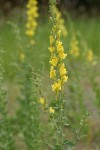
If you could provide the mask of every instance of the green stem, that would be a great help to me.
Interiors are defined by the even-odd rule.
[[[48,145],[50,148],[54,149],[54,147],[50,144],[46,142],[38,140],[34,140],[34,142],[36,142]]]

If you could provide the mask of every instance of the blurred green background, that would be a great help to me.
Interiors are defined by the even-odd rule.
[[[47,80],[45,92],[49,86],[50,90],[50,83],[48,82],[50,65],[49,63],[50,57],[50,53],[48,49],[49,45],[49,38],[51,30],[49,22],[49,9],[48,0],[39,0],[39,13],[38,24],[35,36],[35,45],[28,47],[28,38],[25,33],[26,29],[25,24],[26,26],[26,6],[27,0],[0,0],[0,41],[1,46],[0,48],[4,50],[3,56],[6,80],[11,82],[6,83],[10,92],[15,94],[16,88],[14,92],[15,83],[11,84],[13,81],[12,79],[16,78],[16,74],[17,74],[23,70],[17,70],[17,65],[21,64],[19,58],[21,50],[19,49],[20,41],[22,45],[22,51],[27,53],[27,59],[35,70],[39,70],[40,67],[44,65],[46,69],[43,76]],[[89,48],[93,50],[95,56],[100,57],[100,0],[58,0],[57,3],[59,10],[61,10],[63,18],[65,19],[65,26],[68,32],[68,37],[63,37],[63,41],[65,52],[68,52],[70,48],[69,46],[70,40],[70,23],[72,23],[74,27],[75,32],[80,32]],[[75,81],[74,87],[76,88],[76,91],[70,91],[76,95],[82,85],[86,95],[84,96],[85,101],[89,108],[92,108],[94,109],[92,111],[96,118],[96,115],[94,113],[95,108],[94,107],[94,102],[92,102],[92,107],[91,106],[91,99],[95,99],[93,100],[96,101],[95,96],[93,98],[93,91],[87,91],[91,89],[93,90],[88,78],[90,77],[92,71],[88,69],[88,65],[86,69],[85,61],[82,65],[81,62],[77,62],[71,61],[73,69],[67,68],[72,71],[72,79],[70,76],[68,82],[69,86],[72,81],[73,84],[73,77],[74,75]],[[99,62],[96,67],[92,68],[93,69],[95,68],[94,74],[96,77],[96,79],[99,86],[100,81],[99,74]],[[10,24],[12,23],[16,25],[21,37],[21,41],[16,40],[16,34],[17,30]],[[83,73],[84,79],[82,78],[80,83],[76,82],[77,77],[76,77],[79,72],[79,80],[81,72]],[[92,129],[99,127],[98,120],[99,120],[97,117],[97,123],[94,118],[93,124],[95,122],[96,125],[90,128],[92,134]],[[96,136],[100,137],[98,131],[94,135],[90,135],[95,142]],[[73,106],[76,102],[73,100],[76,96],[73,96],[72,101],[71,108],[73,103]],[[14,98],[10,98],[11,102],[15,104]],[[99,103],[100,96],[98,96],[97,100]],[[76,71],[76,74],[73,75],[73,71]],[[72,22],[70,22],[68,16],[69,16]],[[78,100],[81,99],[79,94]],[[73,114],[74,117],[78,118],[78,116],[74,116],[74,112]],[[79,68],[78,73],[77,70],[78,66]],[[66,91],[70,93],[67,88]],[[91,144],[92,139],[89,143]],[[66,62],[69,60],[67,58]],[[87,103],[89,100],[89,104]],[[79,86],[78,88],[77,83]],[[94,145],[98,146],[97,144]],[[68,84],[67,86],[68,89]],[[79,148],[80,149],[81,145]]]

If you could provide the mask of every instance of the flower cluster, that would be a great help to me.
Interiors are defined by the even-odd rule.
[[[72,37],[72,39],[70,45],[71,50],[70,48],[70,54],[74,56],[74,57],[78,57],[80,55],[79,50],[78,43],[79,45],[79,43],[75,35]]]
[[[29,37],[33,37],[34,36],[37,24],[36,20],[39,15],[37,11],[38,11],[37,2],[37,0],[28,0],[28,3],[26,7],[27,7],[27,18],[26,29],[27,27],[26,33]],[[31,45],[33,43],[34,45],[34,41],[31,40]]]
[[[52,18],[52,20],[54,24],[52,28],[50,39],[50,45],[49,49],[51,53],[50,64],[51,65],[50,72],[50,78],[54,80],[54,82],[52,86],[52,91],[56,92],[57,93],[61,91],[62,89],[63,84],[66,82],[67,82],[68,76],[66,75],[67,73],[67,69],[66,71],[65,65],[63,61],[66,57],[67,55],[64,51],[63,42],[62,44],[60,37],[61,39],[61,35],[62,31],[61,32],[58,20],[58,15],[55,10],[54,8],[52,11],[53,14],[51,15],[56,17],[54,18]]]
[[[68,77],[67,75],[67,71],[65,67],[65,65],[63,61],[66,57],[67,55],[64,51],[63,43],[61,41],[61,35],[63,32],[67,33],[63,30],[62,32],[62,28],[63,29],[65,28],[60,26],[63,26],[63,20],[61,20],[61,15],[59,11],[57,9],[55,4],[54,6],[54,2],[51,6],[51,13],[52,17],[50,17],[51,20],[53,24],[52,31],[51,29],[51,34],[49,38],[50,38],[50,44],[49,51],[51,52],[51,56],[50,61],[49,60],[51,66],[50,69],[50,78],[53,79],[52,90],[53,91],[57,94],[62,91],[62,88],[65,82],[67,82]],[[55,112],[54,106],[53,108],[51,104],[50,106],[47,106],[49,112],[52,116]],[[39,100],[40,104],[44,107],[45,107],[46,101],[42,96]]]
[[[64,25],[64,19],[62,18],[62,14],[61,13],[56,6],[55,4],[53,7],[54,13],[55,11],[57,21],[59,25],[59,29],[62,31],[62,35],[67,36],[68,33],[67,30]]]

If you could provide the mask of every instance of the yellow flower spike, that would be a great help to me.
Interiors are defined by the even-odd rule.
[[[51,59],[50,64],[53,65],[55,67],[56,66],[58,62],[58,58],[55,56]]]
[[[50,73],[50,78],[53,79],[56,77],[56,69],[55,71],[53,66],[51,66]]]
[[[45,99],[41,97],[39,100],[40,104],[44,105],[45,103]]]
[[[26,5],[27,9],[27,13],[26,11],[27,16],[26,31],[26,35],[32,38],[34,36],[37,24],[36,20],[39,15],[37,11],[38,11],[37,2],[37,0],[28,0],[28,4]]]
[[[60,76],[62,76],[66,74],[67,72],[64,64],[65,63],[61,64],[59,71],[60,72]]]
[[[50,78],[54,80],[53,84],[52,85],[52,91],[53,91],[58,95],[59,91],[60,93],[62,89],[62,85],[66,82],[67,82],[68,77],[66,75],[67,72],[65,66],[63,62],[64,59],[66,58],[67,54],[65,54],[63,44],[60,39],[62,32],[61,25],[60,23],[64,23],[63,20],[64,19],[59,18],[61,19],[59,24],[59,20],[58,18],[61,17],[61,14],[56,12],[56,7],[55,5],[57,4],[53,3],[55,4],[51,4],[51,9],[52,19],[51,21],[53,25],[52,28],[51,32],[51,36],[49,37],[50,41],[50,45],[49,49],[51,53],[50,64],[51,64],[50,73]]]
[[[54,108],[52,107],[50,107],[49,110],[50,114],[54,114],[55,112]]]

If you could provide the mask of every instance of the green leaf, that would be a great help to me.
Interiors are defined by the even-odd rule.
[[[57,146],[56,144],[54,150],[61,150],[61,146],[57,144]]]

